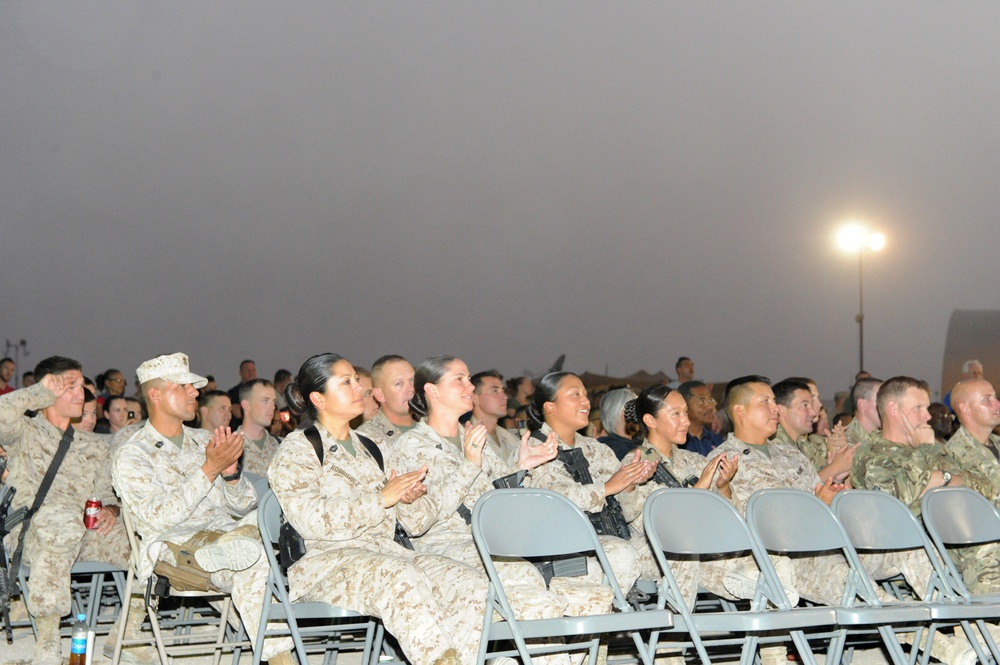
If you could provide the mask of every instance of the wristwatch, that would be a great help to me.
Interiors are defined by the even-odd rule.
[[[242,459],[240,459],[238,463],[236,472],[232,475],[228,475],[220,474],[223,480],[228,482],[237,480],[241,477],[243,465],[242,464]]]
[[[948,486],[950,483],[952,479],[952,475],[950,472],[946,471],[944,473],[943,471],[944,486]]]

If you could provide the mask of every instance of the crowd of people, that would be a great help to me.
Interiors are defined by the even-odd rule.
[[[35,664],[60,664],[59,620],[70,612],[69,570],[76,560],[98,560],[126,568],[130,551],[120,514],[124,506],[140,539],[137,576],[229,592],[252,641],[256,635],[268,570],[256,524],[254,476],[266,479],[288,521],[305,541],[305,555],[287,571],[291,599],[325,601],[380,618],[413,665],[474,663],[478,649],[488,583],[470,531],[471,512],[480,497],[498,485],[548,488],[560,492],[589,514],[622,589],[638,594],[636,582],[661,576],[642,529],[644,499],[659,487],[694,487],[719,493],[742,512],[753,491],[780,486],[812,492],[827,503],[847,488],[879,489],[897,496],[919,516],[921,496],[931,487],[967,485],[995,502],[1000,498],[1000,400],[973,360],[942,404],[931,404],[927,383],[904,375],[881,380],[860,372],[850,392],[837,400],[831,425],[815,380],[794,376],[775,382],[756,374],[729,381],[718,408],[711,386],[695,379],[691,358],[677,360],[677,381],[634,390],[620,386],[592,396],[578,375],[564,371],[507,380],[494,369],[472,373],[463,359],[437,355],[414,365],[399,355],[383,355],[367,371],[330,352],[307,358],[296,374],[280,369],[272,381],[258,378],[253,360],[240,363],[240,382],[227,392],[190,369],[187,356],[178,352],[141,363],[133,395],[121,371],[109,368],[91,383],[78,361],[54,355],[34,367],[33,384],[0,392],[0,452],[6,464],[1,480],[17,490],[11,508],[32,508],[29,519],[5,536],[7,557],[31,566],[31,585],[23,600],[36,625]],[[540,618],[611,611],[611,594],[593,560],[572,570],[508,559],[497,565],[518,616]],[[734,601],[753,598],[758,570],[748,556],[705,560],[674,559],[671,566],[687,603],[693,606],[698,587]],[[791,602],[839,603],[847,566],[837,555],[803,558],[775,557],[776,570]],[[967,585],[976,593],[1000,591],[1000,564],[995,543],[958,550],[955,557]],[[928,565],[912,552],[867,555],[862,562],[874,578],[903,575],[917,598],[926,592]],[[930,654],[944,663],[972,664],[976,653],[963,638],[939,633]],[[290,639],[266,638],[261,656],[273,665],[294,663]],[[123,649],[123,660],[138,665],[159,662],[155,649],[139,646]],[[137,596],[124,634],[139,636],[145,601]],[[103,502],[92,528],[85,528],[81,516],[88,498]],[[765,647],[766,663],[784,662],[783,647]],[[9,389],[14,362],[0,360],[0,378]],[[568,655],[550,655],[545,663],[569,665]]]

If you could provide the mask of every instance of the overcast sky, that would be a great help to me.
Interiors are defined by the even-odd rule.
[[[171,2],[3,2],[0,12],[0,336],[28,340],[27,366],[54,352],[77,357],[91,376],[113,364],[131,376],[139,362],[164,352],[186,351],[196,372],[215,374],[223,388],[236,383],[239,360],[254,357],[262,375],[297,367],[313,352],[334,351],[363,366],[388,351],[413,359],[447,352],[467,360],[472,371],[495,366],[507,374],[543,370],[565,352],[567,370],[624,373],[672,369],[678,354],[693,356],[698,377],[716,381],[747,373],[812,375],[826,396],[847,387],[857,368],[857,259],[834,248],[835,228],[846,218],[859,216],[889,237],[885,250],[865,260],[866,364],[875,375],[912,374],[939,385],[948,319],[953,309],[996,309],[997,212],[1000,207],[1000,4],[993,2],[628,2],[365,3]]]

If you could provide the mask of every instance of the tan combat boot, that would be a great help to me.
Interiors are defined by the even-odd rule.
[[[254,525],[243,525],[224,534],[215,541],[197,549],[194,553],[195,561],[207,572],[215,572],[223,569],[236,571],[248,569],[259,560],[263,552],[259,530]]]
[[[297,665],[297,661],[291,651],[283,651],[271,657],[267,661],[268,665]]]
[[[138,596],[133,596],[130,603],[124,635],[124,640],[129,641],[143,638],[141,628],[146,616],[146,610],[143,598]],[[136,645],[121,648],[120,662],[132,665],[157,665],[159,661],[159,654],[154,647],[147,645]],[[103,655],[109,659],[113,658],[115,643],[118,633],[119,622],[121,618],[121,613],[113,625],[105,640],[102,650]]]
[[[461,665],[461,660],[457,652],[454,648],[449,648],[441,654],[439,658],[434,661],[433,665]]]

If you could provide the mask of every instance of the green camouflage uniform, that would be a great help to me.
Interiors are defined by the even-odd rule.
[[[933,471],[960,473],[960,465],[941,444],[927,444],[912,446],[891,442],[879,436],[874,442],[864,444],[855,452],[850,478],[852,486],[859,489],[875,489],[887,492],[904,502],[916,516],[920,516],[922,495],[929,482]]]
[[[963,425],[944,446],[960,466],[963,484],[977,490],[996,504],[1000,506],[1000,463],[988,447],[977,441]],[[988,543],[978,546],[952,550],[952,557],[962,574],[966,586],[974,593],[1000,593],[1000,546],[996,543]],[[1000,449],[1000,437],[992,433],[988,440],[994,449]]]
[[[817,471],[825,468],[828,464],[828,447],[825,437],[815,434],[803,435],[794,441],[781,424],[779,424],[776,432],[770,441],[796,447],[812,462]]]
[[[855,417],[848,425],[845,430],[845,436],[849,445],[853,445],[859,443],[870,443],[881,437],[881,430],[877,429],[869,433],[862,427]]]

